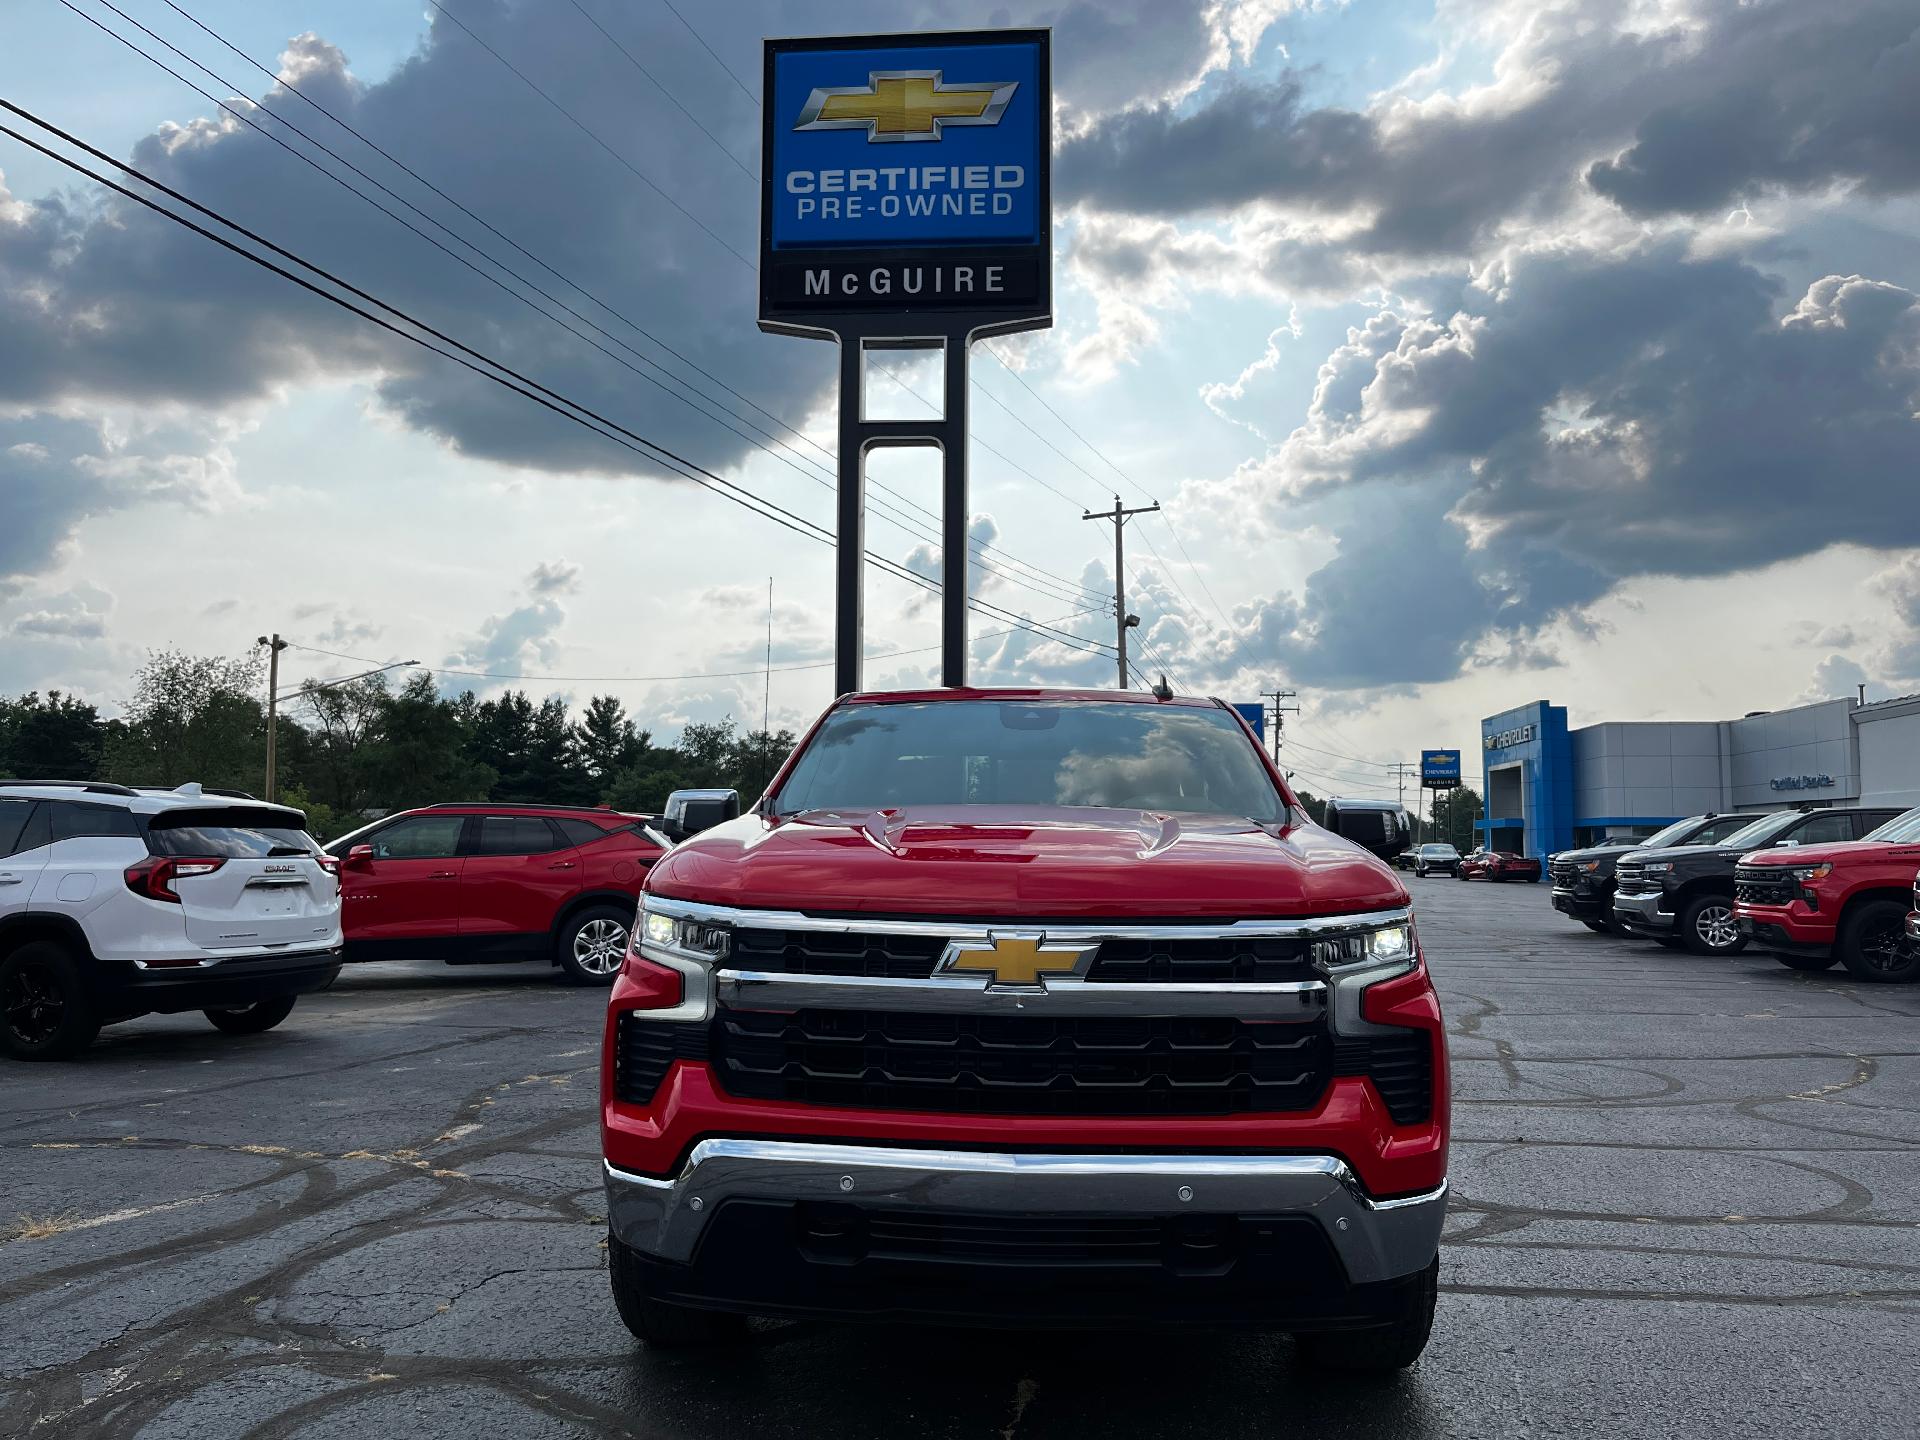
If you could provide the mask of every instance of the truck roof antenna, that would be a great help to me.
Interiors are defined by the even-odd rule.
[[[1166,677],[1162,672],[1158,681],[1152,688],[1151,692],[1157,700],[1167,701],[1173,699],[1173,694]]]

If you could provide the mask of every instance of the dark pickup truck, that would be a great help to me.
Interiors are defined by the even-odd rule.
[[[1766,813],[1718,844],[1630,851],[1617,860],[1613,917],[1629,932],[1701,954],[1726,956],[1739,953],[1749,942],[1735,922],[1735,871],[1741,856],[1782,846],[1823,845],[1857,840],[1901,812],[1890,808],[1834,808]]]
[[[1720,815],[1708,814],[1677,820],[1644,840],[1622,842],[1556,853],[1548,858],[1552,907],[1599,933],[1618,929],[1613,916],[1616,861],[1628,852],[1720,843],[1755,820],[1752,814]]]

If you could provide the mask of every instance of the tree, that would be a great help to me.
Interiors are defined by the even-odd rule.
[[[109,737],[102,768],[107,778],[125,783],[176,786],[187,781],[257,791],[264,783],[265,712],[259,697],[266,663],[257,653],[240,657],[198,657],[171,650],[151,653],[136,675],[134,696],[126,709],[123,728]]]
[[[21,778],[97,779],[108,732],[94,705],[52,689],[44,699],[35,691],[13,700],[0,699],[0,775]]]
[[[1325,814],[1325,801],[1305,790],[1295,787],[1294,794],[1315,824],[1324,824]]]
[[[606,791],[620,771],[634,765],[651,744],[651,732],[637,729],[615,696],[594,696],[588,704],[576,732],[577,756],[603,798]]]
[[[401,809],[439,801],[477,801],[489,798],[498,778],[495,770],[470,756],[468,731],[477,708],[469,691],[453,701],[441,698],[430,675],[416,674],[397,692],[386,697],[378,742],[371,746],[363,767],[367,790],[380,809]]]
[[[1463,853],[1475,848],[1478,842],[1475,827],[1483,813],[1482,797],[1471,787],[1461,786],[1451,790],[1436,791],[1430,804],[1431,838],[1437,842],[1451,843]]]
[[[302,785],[318,800],[337,813],[356,814],[369,804],[370,788],[368,774],[370,751],[384,731],[390,700],[384,676],[369,676],[354,681],[325,685],[310,680],[303,685],[296,704],[313,720],[305,755],[296,755],[287,772],[291,782]]]

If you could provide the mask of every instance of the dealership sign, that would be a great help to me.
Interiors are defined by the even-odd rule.
[[[1535,738],[1535,727],[1531,722],[1508,730],[1487,735],[1484,740],[1484,747],[1488,752],[1530,742]]]
[[[944,34],[768,40],[765,55],[760,321],[766,329],[819,334],[826,316],[938,313],[979,317],[985,330],[1024,328],[1050,319],[1050,38],[1044,29]]]
[[[1447,789],[1458,787],[1461,782],[1461,752],[1456,749],[1432,749],[1421,751],[1421,783],[1424,788]]]
[[[1836,783],[1834,777],[1826,773],[1798,775],[1774,778],[1769,781],[1770,789],[1776,792],[1826,788],[1832,788]]]

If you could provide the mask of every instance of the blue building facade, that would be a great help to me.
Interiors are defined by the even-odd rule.
[[[1484,719],[1481,738],[1484,816],[1478,827],[1483,845],[1493,849],[1538,856],[1573,847],[1574,763],[1565,707],[1538,700]]]

